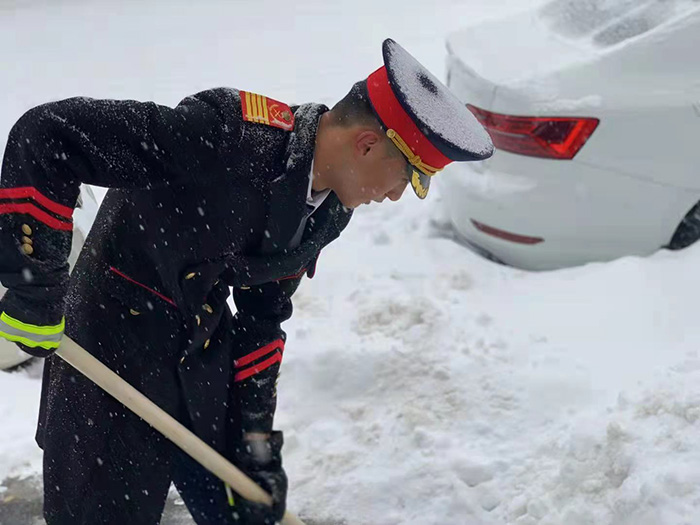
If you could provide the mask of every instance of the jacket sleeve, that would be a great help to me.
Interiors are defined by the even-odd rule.
[[[235,406],[234,415],[241,433],[259,432],[268,433],[272,431],[274,415],[276,408],[276,385],[284,350],[286,335],[280,324],[292,316],[292,296],[301,281],[301,277],[297,277],[243,289],[234,289],[233,295],[237,310],[234,322],[234,332],[233,393]]]
[[[115,188],[144,189],[196,182],[199,177],[210,177],[222,174],[235,162],[242,133],[240,99],[237,90],[215,89],[186,98],[175,109],[148,102],[101,100],[74,98],[39,106],[24,114],[10,131],[0,173],[0,281],[8,290],[0,305],[0,336],[30,345],[37,344],[48,349],[57,347],[62,329],[63,302],[68,276],[68,263],[73,225],[72,217],[81,183]]]

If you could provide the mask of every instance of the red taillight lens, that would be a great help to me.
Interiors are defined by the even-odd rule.
[[[467,104],[467,106],[489,133],[496,148],[513,153],[530,156],[554,159],[572,159],[583,146],[599,124],[599,119],[594,118],[566,117],[532,117],[512,116],[494,113]]]

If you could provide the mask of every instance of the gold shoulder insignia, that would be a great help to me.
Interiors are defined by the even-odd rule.
[[[294,115],[288,105],[261,95],[245,91],[240,91],[243,119],[246,121],[268,125],[290,131],[294,128]]]

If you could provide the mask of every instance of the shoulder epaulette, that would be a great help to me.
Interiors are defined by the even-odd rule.
[[[240,91],[243,118],[245,121],[268,125],[290,131],[294,128],[294,115],[288,105],[265,96],[245,91]]]

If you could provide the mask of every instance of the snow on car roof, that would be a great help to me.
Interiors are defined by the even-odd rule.
[[[700,9],[700,0],[552,0],[540,8],[540,16],[556,34],[573,39],[587,40],[597,48],[607,48],[652,31],[664,23],[680,18],[693,11]]]

